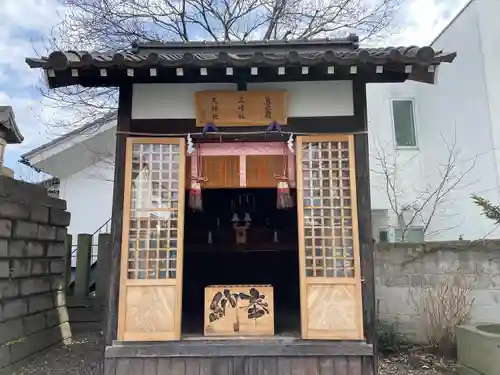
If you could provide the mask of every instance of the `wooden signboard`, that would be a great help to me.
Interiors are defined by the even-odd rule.
[[[274,335],[274,320],[273,287],[269,285],[218,285],[205,287],[205,336],[237,336]]]
[[[287,124],[286,91],[202,91],[196,93],[195,96],[197,115],[197,126],[202,127],[209,122],[213,122],[215,125],[224,126],[261,126],[268,125],[274,121],[282,125]]]

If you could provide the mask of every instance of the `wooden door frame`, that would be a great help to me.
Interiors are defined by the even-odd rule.
[[[302,147],[305,142],[317,142],[348,141],[349,159],[351,199],[351,203],[353,226],[353,244],[354,266],[355,276],[352,281],[361,297],[359,302],[358,321],[359,333],[360,337],[364,337],[363,320],[362,291],[361,284],[362,280],[360,260],[360,252],[357,203],[355,151],[353,134],[320,134],[311,136],[298,136],[296,142],[297,210],[298,219],[299,263],[300,301],[301,325],[301,338],[305,339],[309,339],[307,331],[308,322],[307,293],[305,262],[304,209],[302,154]],[[327,284],[335,284],[336,282],[328,277],[316,277],[318,285],[328,280]],[[352,283],[344,280],[343,284],[350,284]],[[313,337],[319,339],[323,339],[320,337]]]
[[[138,143],[149,144],[178,144],[180,153],[179,162],[179,183],[177,245],[177,262],[176,279],[178,283],[177,288],[177,298],[175,311],[174,334],[174,339],[181,339],[182,303],[183,273],[184,243],[184,226],[186,166],[186,154],[185,139],[180,137],[172,138],[144,137],[129,137],[126,139],[125,166],[125,174],[123,212],[121,255],[119,291],[117,341],[124,341],[126,317],[126,284],[151,285],[152,280],[148,279],[142,280],[128,280],[128,240],[130,227],[131,201],[132,165],[132,151],[133,145]],[[163,283],[156,282],[155,285],[172,285],[172,279],[165,279]]]

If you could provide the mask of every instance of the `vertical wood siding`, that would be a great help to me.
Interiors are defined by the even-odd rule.
[[[209,358],[106,358],[104,375],[374,375],[372,365],[373,357],[365,356],[351,356],[313,357],[232,357]]]

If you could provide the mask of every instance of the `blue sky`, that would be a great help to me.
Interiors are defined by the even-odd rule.
[[[5,164],[19,174],[27,171],[17,164],[19,155],[61,134],[61,130],[48,130],[40,123],[39,118],[51,118],[62,115],[44,105],[42,100],[35,87],[41,80],[40,71],[30,70],[24,62],[24,57],[36,55],[35,50],[44,51],[41,40],[44,35],[48,35],[58,19],[58,14],[64,14],[64,9],[58,0],[0,0],[0,12],[2,19],[0,26],[0,105],[11,105],[14,109],[17,123],[25,138],[23,145],[8,146],[5,157]],[[414,44],[423,45],[431,42],[437,34],[464,5],[468,0],[406,0],[397,17],[397,22],[405,27],[400,34],[391,36],[386,44]]]

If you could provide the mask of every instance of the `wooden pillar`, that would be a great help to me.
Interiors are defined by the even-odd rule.
[[[366,83],[359,81],[354,81],[354,110],[356,119],[358,123],[363,125],[361,131],[354,136],[355,151],[357,191],[358,223],[360,250],[361,273],[363,280],[362,288],[363,298],[363,322],[366,341],[374,346],[375,354],[373,366],[373,373],[376,374],[376,358],[377,350],[376,346],[375,329],[376,320],[375,301],[374,260],[374,248],[372,232],[371,210],[370,187],[369,164],[369,154],[368,139],[366,97]]]
[[[110,252],[109,283],[107,297],[107,302],[105,306],[104,329],[105,346],[111,345],[117,336],[118,303],[120,272],[121,246],[122,242],[123,206],[125,175],[126,149],[126,140],[127,136],[123,134],[116,134],[115,164],[111,231],[112,235]],[[132,91],[132,83],[126,83],[121,86],[119,90],[119,105],[117,121],[117,131],[130,131],[131,125]]]

